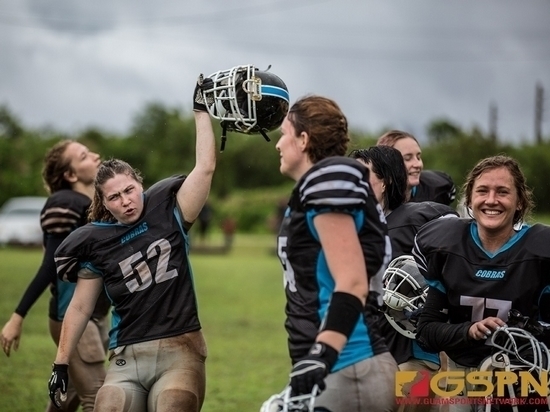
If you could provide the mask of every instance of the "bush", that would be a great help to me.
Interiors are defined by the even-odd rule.
[[[273,230],[273,220],[275,219],[278,205],[282,199],[287,200],[293,187],[293,182],[279,187],[254,189],[242,189],[238,191],[233,191],[227,196],[223,198],[210,197],[210,202],[214,210],[214,215],[213,226],[220,227],[223,221],[227,218],[235,220],[237,227],[237,231],[243,233],[268,233]]]

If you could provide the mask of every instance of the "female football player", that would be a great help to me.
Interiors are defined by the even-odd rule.
[[[430,170],[423,170],[423,164],[420,146],[417,140],[412,134],[398,130],[390,130],[381,136],[377,141],[377,145],[390,146],[399,150],[403,157],[407,171],[408,178],[407,197],[407,201],[415,202],[432,201],[444,204],[449,205],[454,201],[456,193],[456,188],[450,176],[443,172]]]
[[[95,180],[95,193],[90,212],[91,223],[73,232],[56,250],[56,261],[59,277],[76,282],[76,291],[65,316],[58,350],[49,384],[50,398],[55,402],[64,395],[67,378],[66,371],[76,344],[101,290],[105,287],[113,305],[113,318],[109,347],[112,351],[105,381],[96,398],[95,411],[130,411],[134,412],[157,411],[199,411],[204,401],[206,345],[202,335],[188,254],[188,232],[208,198],[216,161],[213,129],[202,97],[201,84],[197,83],[194,94],[194,113],[196,128],[195,166],[188,176],[176,176],[161,180],[144,192],[140,174],[124,161],[113,159],[102,162]]]
[[[414,245],[414,237],[422,225],[431,220],[443,217],[457,216],[456,212],[449,206],[429,201],[418,203],[406,202],[407,174],[401,153],[396,149],[389,146],[376,146],[366,149],[354,150],[348,155],[366,165],[370,172],[370,184],[386,216],[392,247],[392,268],[394,263],[401,262],[399,269],[403,271],[416,269],[410,265],[405,264],[406,260],[393,260],[405,255],[410,255]],[[384,315],[377,317],[377,325],[398,365],[400,370],[427,371],[432,376],[439,368],[440,361],[437,353],[429,353],[422,350],[415,341],[396,330]],[[437,405],[401,405],[399,411],[422,411],[439,410]]]
[[[6,355],[10,356],[11,349],[17,350],[20,342],[24,318],[32,306],[49,285],[51,293],[49,312],[49,329],[54,342],[58,344],[63,318],[74,291],[74,286],[57,280],[54,258],[54,251],[72,231],[86,223],[88,210],[94,193],[93,183],[100,163],[100,157],[82,144],[71,140],[63,140],[54,145],[45,156],[42,174],[45,186],[50,195],[41,213],[41,224],[44,235],[44,253],[42,263],[35,276],[28,286],[12,316],[2,329],[1,340],[2,347]],[[80,401],[83,411],[89,412],[93,410],[96,393],[103,382],[105,374],[104,362],[106,354],[107,332],[106,317],[110,304],[104,294],[94,309],[91,319],[85,324],[85,332],[77,345],[78,350],[71,356],[69,372],[72,384],[68,389],[68,399],[62,404],[63,411],[76,411]],[[52,411],[58,410],[50,403],[47,410]]]
[[[276,146],[280,154],[280,172],[296,182],[278,236],[278,252],[283,268],[287,302],[285,326],[288,334],[289,352],[293,366],[290,375],[290,385],[294,394],[310,394],[317,384],[322,393],[315,399],[315,407],[325,408],[333,412],[391,411],[396,409],[394,387],[397,365],[380,337],[373,334],[364,314],[370,279],[380,277],[390,258],[390,246],[384,217],[370,187],[368,170],[355,160],[344,157],[349,140],[347,119],[335,102],[320,96],[307,96],[295,102],[281,126],[281,136]]]
[[[477,368],[483,359],[491,355],[491,346],[486,344],[488,338],[497,328],[505,325],[510,310],[515,309],[524,315],[536,320],[550,321],[550,232],[550,228],[542,224],[529,225],[524,223],[533,206],[532,195],[517,161],[507,156],[499,155],[483,159],[477,163],[467,176],[463,189],[466,205],[471,209],[473,219],[440,219],[424,225],[417,235],[413,253],[420,269],[430,285],[427,301],[418,323],[417,342],[426,349],[433,351],[445,351],[449,358],[449,369],[468,372]],[[469,406],[465,401],[461,408],[454,404],[450,410],[469,410]]]

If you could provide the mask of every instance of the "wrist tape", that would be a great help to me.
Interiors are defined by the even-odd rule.
[[[345,292],[333,292],[325,318],[322,330],[331,330],[341,333],[349,338],[364,310],[364,306],[360,299],[355,296]]]

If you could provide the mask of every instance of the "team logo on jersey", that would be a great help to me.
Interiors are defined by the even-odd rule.
[[[476,272],[475,276],[478,278],[495,280],[502,279],[506,276],[505,275],[506,270],[491,270],[481,269]]]
[[[123,359],[117,359],[115,363],[118,366],[124,366],[126,363],[127,362]]]
[[[123,244],[146,232],[148,228],[147,222],[143,222],[137,227],[128,233],[124,235],[121,239],[121,244]]]

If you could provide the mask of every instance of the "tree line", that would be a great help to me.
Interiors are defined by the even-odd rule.
[[[12,196],[37,195],[46,195],[41,178],[42,163],[46,150],[60,139],[72,139],[80,141],[105,158],[116,157],[127,161],[140,170],[144,178],[145,187],[168,175],[190,172],[194,162],[195,128],[192,114],[154,102],[146,105],[135,117],[128,133],[124,135],[117,135],[95,128],[88,128],[73,135],[47,128],[33,129],[26,127],[7,106],[0,106],[0,205]],[[450,174],[457,186],[461,186],[468,171],[480,158],[501,153],[505,153],[518,159],[526,175],[529,186],[533,189],[537,205],[537,213],[550,213],[550,144],[544,140],[540,143],[514,145],[501,143],[493,136],[487,135],[477,128],[466,130],[446,119],[435,119],[427,127],[428,142],[422,145],[424,165],[426,169],[442,170]],[[229,133],[225,151],[218,154],[218,163],[212,187],[212,200],[218,205],[236,203],[235,210],[225,210],[226,215],[232,213],[238,215],[255,212],[254,200],[262,196],[257,193],[284,193],[292,182],[279,174],[279,155],[275,148],[278,132],[269,134],[272,142],[267,142],[259,135],[247,136]],[[351,149],[371,146],[385,130],[374,133],[354,130],[351,134]],[[229,198],[237,193],[246,198],[246,193],[251,193],[250,202],[231,202]],[[221,128],[215,124],[215,131],[220,145]],[[285,186],[285,191],[276,189]]]

